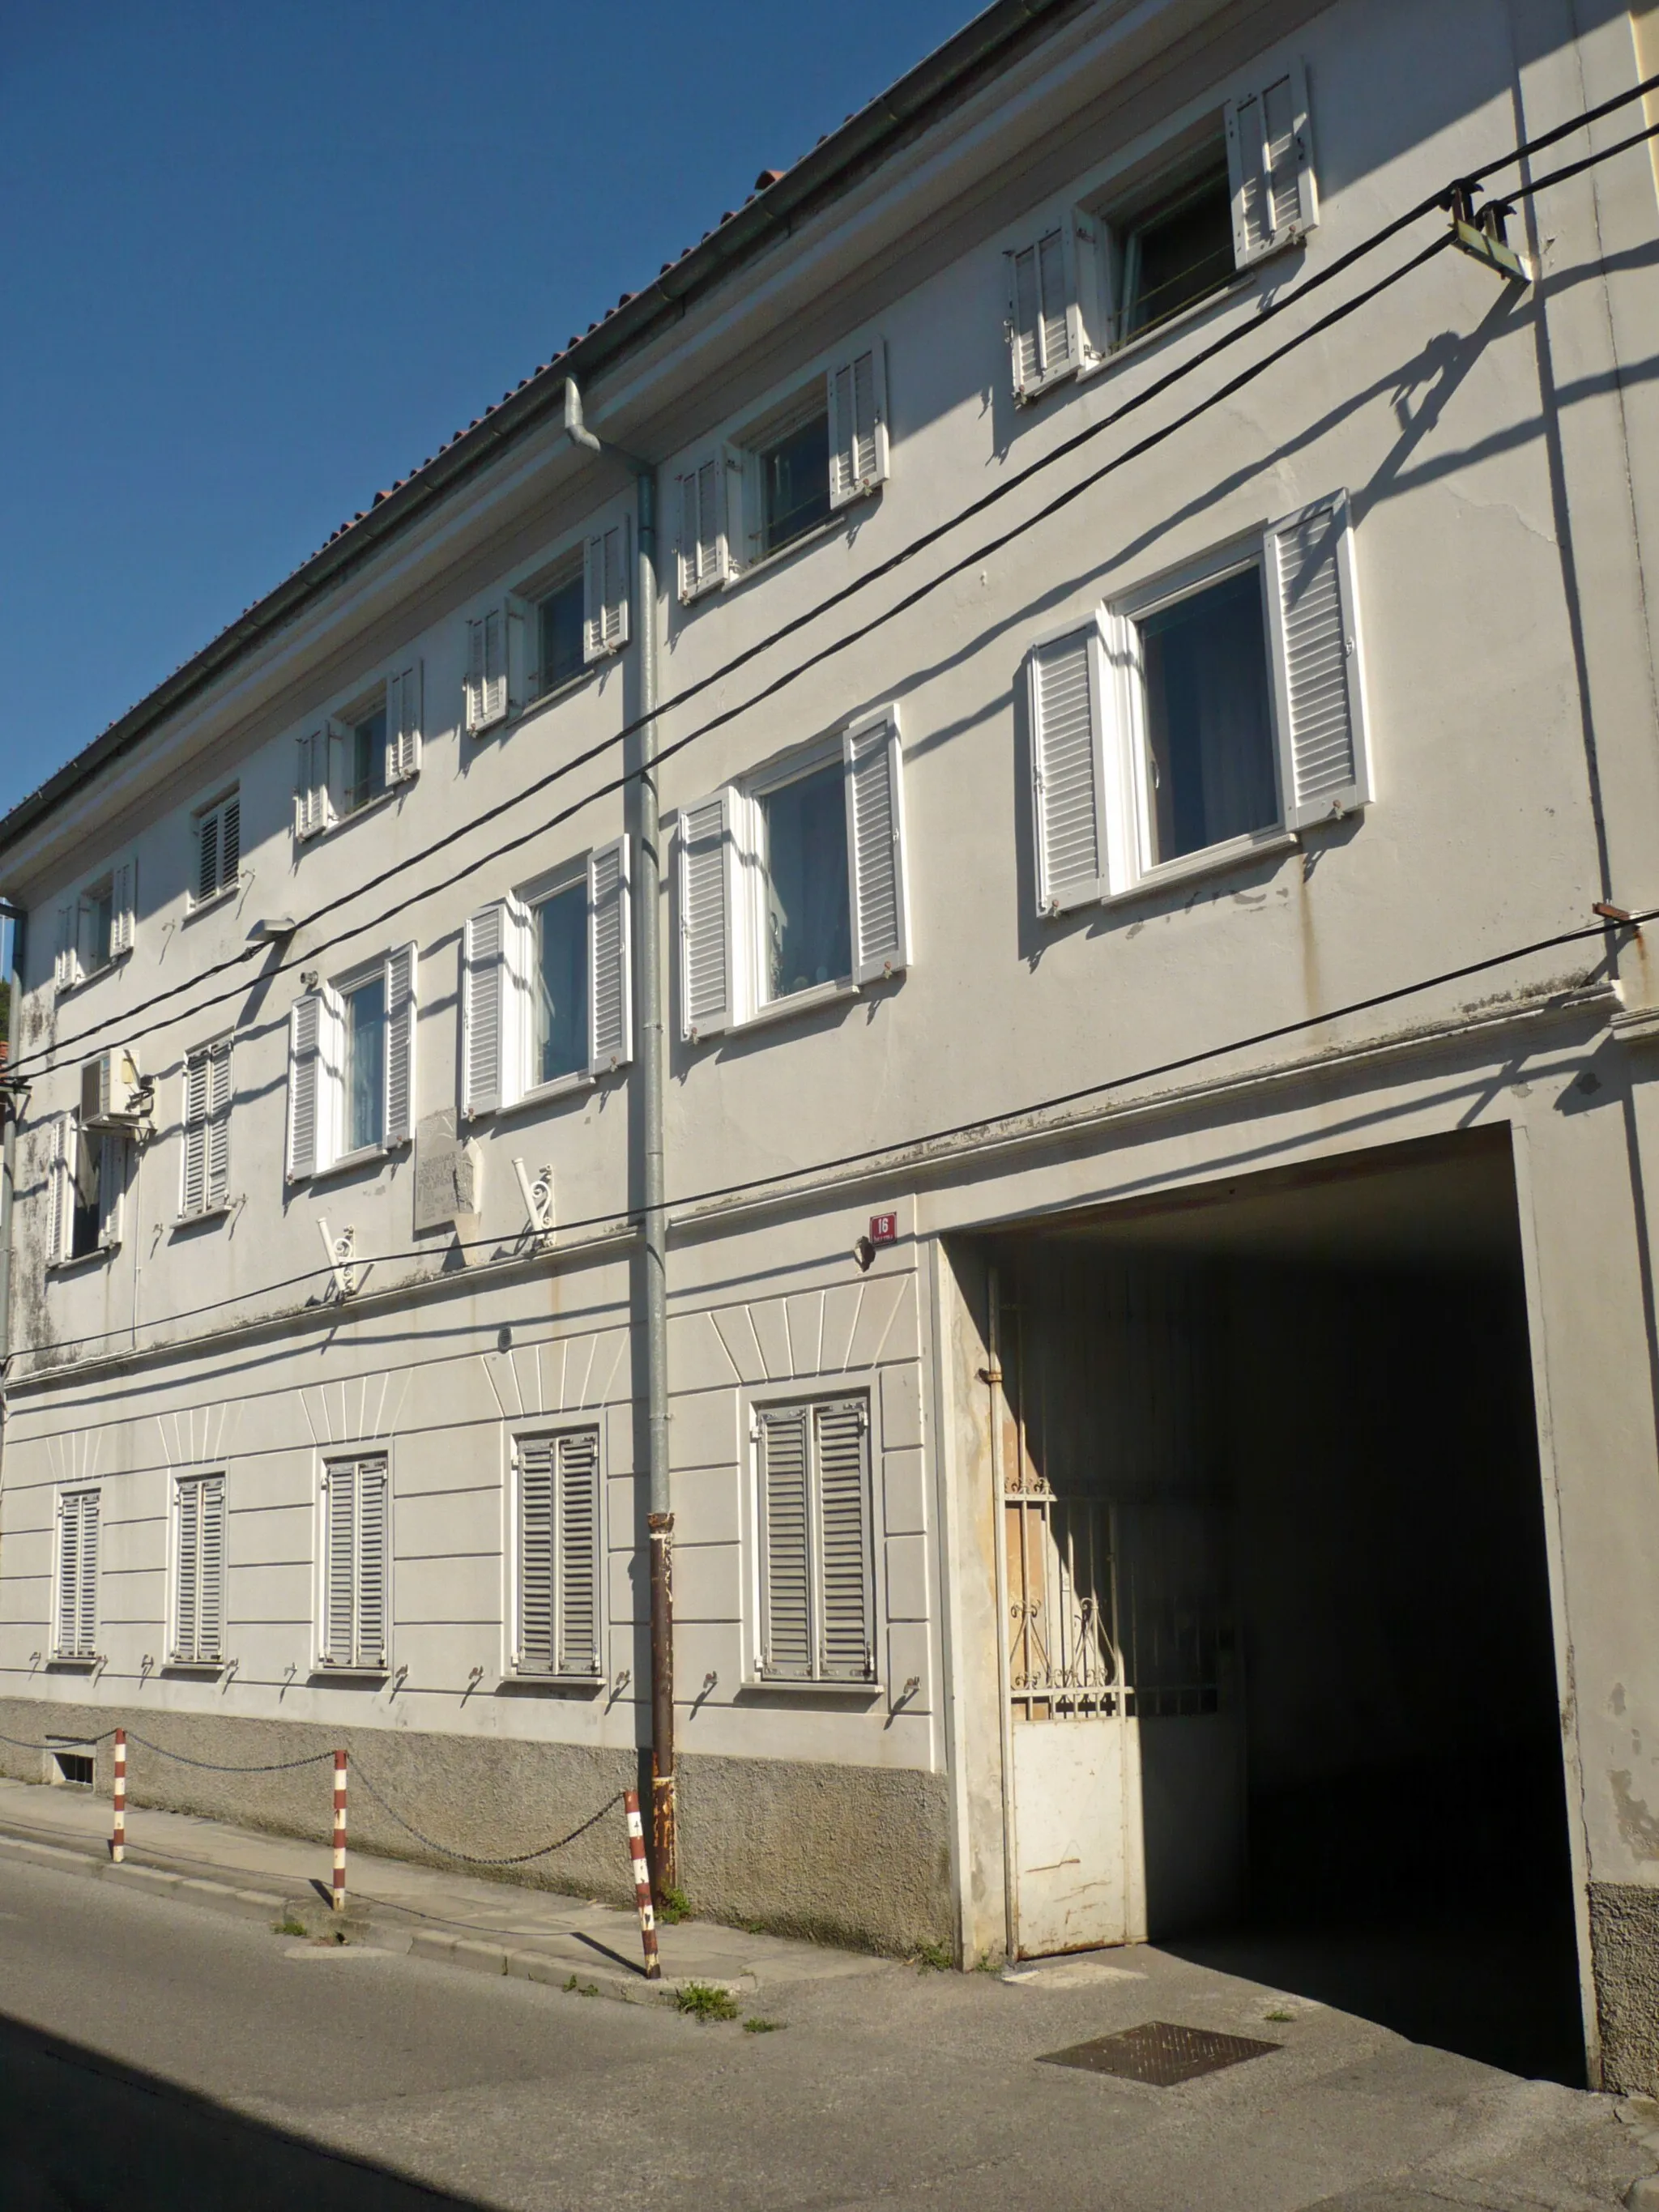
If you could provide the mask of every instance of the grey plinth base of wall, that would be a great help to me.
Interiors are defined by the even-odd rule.
[[[620,1814],[601,1820],[551,1856],[517,1869],[474,1869],[427,1848],[393,1820],[363,1785],[368,1781],[428,1838],[478,1857],[514,1855],[567,1834],[641,1778],[635,1753],[549,1742],[340,1726],[0,1698],[0,1733],[20,1738],[90,1739],[118,1726],[190,1759],[246,1767],[346,1749],[356,1777],[350,1796],[350,1840],[359,1847],[463,1873],[485,1874],[628,1907],[634,1900]],[[697,1912],[773,1930],[893,1951],[954,1942],[945,1778],[915,1771],[687,1755],[679,1765],[681,1882]],[[325,1763],[270,1774],[223,1773],[175,1762],[135,1741],[129,1748],[128,1801],[325,1843],[331,1828],[332,1775]],[[47,1778],[47,1755],[0,1743],[0,1774],[34,1783]],[[113,1771],[109,1742],[96,1748],[96,1789],[107,1796]]]
[[[1602,2087],[1609,2092],[1653,2096],[1659,2094],[1659,1888],[1637,1885],[1591,1883],[1589,1893],[1591,1935],[1602,2055]]]

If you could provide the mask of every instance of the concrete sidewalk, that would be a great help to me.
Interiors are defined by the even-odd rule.
[[[109,1860],[111,1808],[107,1799],[76,1788],[0,1780],[0,1851],[147,1891],[174,1890],[184,1901],[271,1923],[295,1922],[312,1941],[344,1941],[478,1972],[552,1984],[634,2002],[674,2002],[685,1983],[705,1983],[742,1995],[804,1982],[896,1972],[895,1962],[694,1920],[659,1929],[663,1981],[645,1981],[637,1917],[603,1905],[378,1856],[355,1848],[348,1855],[348,1911],[335,1916],[326,1898],[331,1857],[328,1848],[184,1814],[128,1807],[125,1864]],[[623,1814],[614,1812],[618,1866],[629,1865]]]

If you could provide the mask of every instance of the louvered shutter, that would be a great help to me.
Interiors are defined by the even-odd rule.
[[[558,1629],[557,1671],[565,1675],[592,1676],[599,1671],[598,1579],[598,1432],[593,1429],[561,1436],[557,1442]]]
[[[530,1672],[551,1672],[554,1662],[554,1518],[553,1440],[545,1437],[520,1440],[516,1448],[519,1466],[518,1604],[517,1667]]]
[[[423,664],[419,659],[388,678],[386,780],[388,785],[407,781],[417,775],[420,769],[423,713]]]
[[[817,1528],[819,1557],[817,1624],[817,1670],[824,1679],[864,1680],[873,1674],[867,1471],[866,1462],[867,1408],[862,1399],[818,1405],[814,1410]]]
[[[1079,367],[1082,347],[1075,283],[1076,248],[1069,217],[1046,228],[1036,240],[1009,252],[1009,326],[1014,392],[1019,398],[1028,398]]]
[[[70,1257],[71,1183],[74,1146],[77,1134],[72,1115],[62,1114],[54,1118],[52,1127],[52,1149],[49,1170],[50,1257],[52,1262],[63,1262]]]
[[[386,1462],[379,1459],[362,1462],[357,1468],[359,1529],[356,1599],[356,1633],[353,1654],[354,1663],[370,1668],[382,1667],[386,1662],[389,1538]]]
[[[807,1408],[767,1409],[757,1415],[762,1545],[762,1665],[763,1673],[787,1678],[809,1679],[812,1670],[810,1537],[809,1421]]]
[[[99,1246],[101,1250],[114,1250],[121,1242],[123,1208],[129,1152],[126,1139],[118,1133],[107,1133],[96,1139],[100,1146],[99,1174]],[[88,1133],[82,1141],[94,1141]]]
[[[321,1037],[324,1009],[320,993],[309,991],[296,1000],[291,1012],[289,1071],[289,1121],[288,1175],[290,1180],[309,1177],[327,1164],[324,1144],[325,1125]]]
[[[74,1656],[77,1654],[80,1608],[81,1510],[82,1493],[60,1494],[58,1502],[58,1522],[57,1652],[62,1656]]]
[[[224,801],[220,811],[219,884],[221,887],[234,883],[240,875],[240,794],[233,793]]]
[[[1316,190],[1311,161],[1304,76],[1298,62],[1269,84],[1225,103],[1225,125],[1232,203],[1236,264],[1243,267],[1299,237],[1317,222]]]
[[[295,835],[301,841],[315,836],[329,826],[332,815],[330,794],[329,733],[325,726],[310,732],[297,740]]]
[[[629,526],[625,519],[587,541],[584,587],[584,659],[590,663],[622,649],[629,635]]]
[[[331,1664],[349,1665],[352,1661],[356,1621],[356,1469],[354,1462],[340,1462],[329,1465],[325,1479],[324,1659]]]
[[[497,902],[469,917],[463,935],[462,1034],[463,1109],[471,1116],[493,1111],[504,1103],[503,1066],[504,1021],[508,1002],[505,957],[507,917],[505,907]]]
[[[112,899],[110,956],[112,959],[131,951],[136,934],[136,859],[131,857],[117,863],[112,870]]]
[[[174,1658],[189,1663],[198,1657],[202,1484],[192,1480],[177,1485],[177,1540]]]
[[[202,1213],[208,1205],[210,1121],[212,1080],[211,1053],[203,1052],[190,1055],[186,1060],[185,1079],[184,1153],[180,1205],[181,1214],[188,1217]]]
[[[589,1072],[597,1078],[631,1059],[630,854],[629,839],[624,836],[590,854],[587,870],[590,1044]]]
[[[220,886],[220,812],[215,808],[200,816],[198,825],[198,876],[196,896],[198,903],[212,897]]]
[[[80,1656],[95,1656],[97,1645],[97,1597],[100,1497],[97,1489],[81,1492],[76,1628],[76,1650]]]
[[[78,979],[78,901],[73,900],[60,905],[58,911],[57,936],[54,971],[54,987],[59,992],[71,988]]]
[[[1094,623],[1037,645],[1029,659],[1029,697],[1033,781],[1033,829],[1038,913],[1047,916],[1101,897],[1107,887],[1107,836],[1103,742],[1104,659],[1098,624]]]
[[[413,1127],[418,947],[412,942],[395,949],[387,958],[386,975],[386,1032],[385,1142],[388,1146],[409,1142]]]
[[[681,598],[686,601],[726,580],[729,566],[725,455],[723,450],[706,459],[680,478],[681,525],[679,556]]]
[[[906,892],[903,860],[901,748],[896,720],[885,714],[875,720],[852,726],[842,737],[846,785],[854,980],[862,985],[902,970],[908,960]]]
[[[199,1662],[216,1662],[222,1655],[224,1610],[225,1551],[225,1504],[223,1476],[206,1477],[195,1486],[198,1494],[199,1559],[195,1656]]]
[[[1297,828],[1365,805],[1370,794],[1352,527],[1345,494],[1273,525],[1263,541],[1269,623],[1274,647],[1274,676],[1281,790],[1286,825]]]
[[[228,1146],[231,1103],[232,1043],[228,1038],[210,1048],[207,1055],[207,1129],[205,1203],[210,1209],[226,1206],[229,1194]]]
[[[888,475],[888,455],[884,349],[879,343],[827,372],[830,423],[831,506],[839,507],[873,488]]]
[[[493,726],[508,715],[510,703],[509,661],[509,610],[500,605],[469,623],[469,653],[467,685],[467,727],[475,733]]]
[[[724,790],[682,811],[678,824],[679,902],[682,1030],[688,1040],[721,1032],[732,1019],[731,793]]]

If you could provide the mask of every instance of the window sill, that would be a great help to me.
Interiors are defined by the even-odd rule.
[[[388,1665],[349,1665],[318,1659],[310,1671],[310,1679],[314,1683],[327,1681],[363,1681],[379,1683],[390,1680],[392,1670]]]
[[[72,981],[56,988],[55,997],[59,1000],[71,996],[124,966],[131,958],[132,948],[129,946],[97,968],[78,975]]]
[[[1139,356],[1173,335],[1187,329],[1253,289],[1260,259],[1235,272],[1227,282],[1175,313],[1139,331],[1104,354],[1090,358],[1079,368],[1079,380],[1086,382],[1119,363]],[[1280,246],[1274,253],[1287,250]]]
[[[747,1679],[739,1685],[737,1695],[740,1701],[753,1703],[772,1698],[832,1699],[842,1702],[872,1705],[884,1695],[882,1686],[875,1680],[815,1680],[759,1676]]]
[[[585,663],[581,669],[550,689],[536,693],[515,713],[510,713],[469,734],[480,739],[507,727],[514,727],[568,697],[592,681],[602,667],[617,658],[626,648],[621,645]]]
[[[1163,890],[1237,868],[1261,859],[1277,858],[1302,848],[1300,833],[1281,828],[1240,837],[1145,871],[1132,885],[1103,896],[1100,904],[1115,908]]]
[[[849,979],[834,981],[799,991],[764,1004],[730,1025],[727,1034],[738,1035],[838,1001],[853,1000],[860,995],[859,987]]]
[[[164,1662],[161,1672],[165,1677],[216,1679],[224,1674],[234,1662],[228,1660],[191,1660],[171,1658]]]
[[[303,848],[321,844],[362,821],[385,810],[394,803],[420,777],[418,769],[412,775],[400,779],[372,799],[349,811],[337,814],[318,830],[302,836],[296,835],[295,842]]]
[[[90,1271],[95,1264],[110,1261],[119,1249],[118,1243],[98,1247],[93,1251],[67,1258],[52,1261],[47,1263],[47,1274],[63,1277],[79,1270]]]
[[[383,1143],[360,1148],[313,1170],[309,1176],[288,1178],[291,1188],[318,1184],[370,1164],[385,1162],[409,1150],[411,1139],[404,1139],[393,1143]]]
[[[173,1235],[224,1221],[234,1211],[236,1201],[228,1199],[222,1202],[195,1212],[176,1215],[169,1225],[170,1233]]]
[[[221,886],[206,898],[190,900],[183,920],[183,926],[187,927],[196,920],[234,902],[245,887],[247,878],[239,873],[237,878]]]
[[[882,480],[869,485],[833,509],[824,520],[784,544],[735,567],[726,582],[733,586],[773,569],[807,549],[838,533],[850,512],[864,506],[880,494],[885,483]],[[699,597],[703,596],[716,588],[709,585]]]
[[[603,1675],[585,1674],[562,1674],[515,1666],[498,1686],[501,1690],[538,1691],[589,1696],[596,1695],[606,1688],[606,1681]]]
[[[469,1111],[463,1117],[471,1127],[493,1122],[499,1123],[542,1106],[554,1104],[586,1091],[596,1089],[601,1079],[583,1069],[540,1085],[494,1108]]]
[[[105,1665],[104,1655],[78,1655],[55,1653],[46,1662],[49,1671],[90,1673]]]

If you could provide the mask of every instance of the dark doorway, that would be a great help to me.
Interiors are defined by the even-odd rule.
[[[994,1242],[1018,1412],[1036,1464],[1110,1501],[1121,1658],[1141,1759],[1148,1936],[1186,1956],[1364,2014],[1409,2035],[1528,2075],[1583,2084],[1583,2033],[1542,1500],[1514,1187],[1506,1133],[1392,1148],[1306,1172],[1246,1176],[1169,1201],[1073,1217]]]

